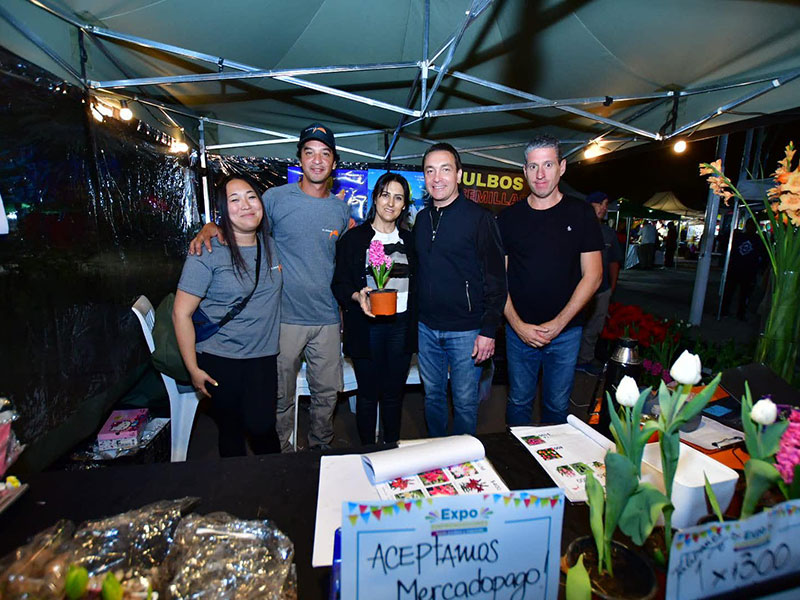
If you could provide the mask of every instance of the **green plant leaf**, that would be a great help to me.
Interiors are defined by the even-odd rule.
[[[779,481],[781,477],[775,466],[763,460],[751,457],[751,459],[745,463],[744,469],[746,482],[746,489],[742,505],[741,518],[747,518],[753,514],[757,503],[765,492],[773,485]]]
[[[660,410],[659,422],[665,423],[668,425],[673,420],[673,411],[675,407],[676,400],[667,388],[663,381],[662,381],[659,386],[658,398]]]
[[[743,429],[745,436],[745,443],[747,451],[751,458],[760,459],[766,458],[760,452],[757,436],[758,431],[757,426],[749,416],[753,406],[752,397],[748,384],[745,380],[745,393],[742,399],[741,406],[741,418]]]
[[[101,595],[103,600],[122,600],[123,592],[121,585],[112,572],[110,570],[103,579],[101,590]]]
[[[603,568],[604,554],[604,526],[603,519],[605,498],[604,497],[604,491],[602,487],[593,476],[592,472],[588,472],[586,476],[585,487],[587,494],[587,499],[590,510],[590,525],[598,554],[598,569],[602,572]]]
[[[617,526],[620,517],[630,497],[638,487],[638,480],[635,467],[629,458],[615,453],[608,453],[605,458],[606,470],[606,498],[604,539],[609,543]]]
[[[568,570],[566,578],[566,600],[591,600],[591,583],[589,575],[583,563],[584,555],[581,554],[575,564]]]
[[[703,410],[716,390],[722,375],[718,374],[704,389],[682,407],[673,420],[673,427],[677,430]]]
[[[88,587],[88,573],[85,568],[74,565],[70,565],[65,578],[65,594],[69,600],[76,600],[80,598],[85,594]]]
[[[629,433],[623,424],[616,409],[609,393],[607,391],[607,396],[608,408],[611,422],[610,426],[612,434],[617,442],[617,453],[628,456],[630,450],[628,442],[629,442]]]
[[[787,499],[796,499],[800,498],[800,463],[795,465],[792,482],[788,487],[787,485],[786,493]]]
[[[619,525],[621,531],[630,537],[634,544],[642,546],[652,531],[665,506],[670,504],[670,500],[661,492],[650,483],[641,483],[635,492],[629,499],[620,518]]]
[[[724,520],[721,509],[716,496],[710,483],[708,480],[707,476],[704,471],[705,490],[707,498],[713,512],[717,518],[717,520],[721,522]]]
[[[781,438],[789,425],[789,420],[782,419],[764,428],[761,433],[761,440],[760,444],[761,450],[764,455],[760,458],[766,458],[774,456],[779,450]]]
[[[659,443],[662,462],[662,470],[665,489],[667,496],[671,498],[674,477],[678,466],[680,450],[680,439],[678,431],[667,433],[662,432]]]

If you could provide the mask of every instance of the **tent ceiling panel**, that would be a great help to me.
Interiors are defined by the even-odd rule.
[[[600,102],[577,102],[561,109],[532,106],[521,109],[430,117],[406,127],[393,151],[394,156],[415,155],[424,144],[417,139],[446,139],[463,148],[521,144],[536,130],[584,143],[607,132],[626,146],[647,141],[662,129],[672,110],[671,98],[630,122],[638,133],[593,120],[591,114],[625,122],[648,104],[631,98],[674,89],[687,89],[782,75],[800,67],[800,4],[775,0],[727,0],[643,2],[636,0],[475,0],[475,6],[488,5],[468,26],[453,53],[451,68],[479,80],[469,81],[446,75],[428,110],[456,110],[543,100],[621,98],[606,107]],[[259,70],[422,61],[425,24],[425,0],[400,0],[378,3],[367,0],[305,0],[299,4],[273,0],[242,0],[223,4],[210,0],[114,0],[3,0],[2,7],[77,71],[81,71],[76,28],[37,4],[52,8],[77,22],[209,55],[207,62],[111,39],[101,41],[108,56],[88,38],[87,80],[99,81],[218,72],[217,58],[223,58],[223,73],[237,73],[234,62]],[[313,119],[327,122],[338,132],[375,129],[393,133],[411,96],[411,110],[421,110],[421,90],[408,94],[420,69],[412,68],[298,76],[296,80],[266,78],[127,87],[110,91],[149,97],[204,115],[291,134]],[[798,106],[800,78],[716,116],[716,109],[765,87],[765,82],[681,98],[676,127],[696,124],[698,129],[739,121],[754,113],[773,113]],[[430,3],[429,55],[440,68],[449,56],[447,43],[462,27],[473,0],[437,0]],[[65,69],[0,16],[0,36],[9,50],[72,81]],[[384,134],[348,139],[347,145],[374,154],[383,154]],[[221,125],[209,143],[228,143],[260,137]],[[291,144],[249,147],[246,152],[292,156]],[[486,151],[504,161],[520,162],[519,147]],[[438,74],[430,69],[425,89],[429,91]],[[329,88],[309,89],[298,84],[304,81]],[[335,90],[360,97],[338,98]],[[473,154],[471,162],[488,162]]]

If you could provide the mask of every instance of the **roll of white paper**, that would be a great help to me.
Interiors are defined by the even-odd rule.
[[[589,425],[573,415],[568,415],[567,420],[569,424],[583,433],[593,441],[602,447],[608,450],[614,450],[616,446],[614,442],[597,431]]]
[[[469,434],[433,439],[429,441],[368,454],[361,456],[366,473],[373,484],[380,483],[438,468],[475,460],[479,460],[485,458],[485,449],[479,440]]]

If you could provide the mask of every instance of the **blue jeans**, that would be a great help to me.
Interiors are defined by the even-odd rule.
[[[420,321],[419,326],[419,346],[418,359],[419,369],[425,392],[425,414],[429,437],[439,437],[447,435],[448,419],[449,415],[447,397],[448,369],[452,392],[454,413],[453,426],[453,434],[475,434],[479,401],[479,384],[483,369],[483,365],[476,366],[472,357],[473,345],[480,330],[458,331],[433,330]]]
[[[557,337],[544,347],[538,348],[527,345],[521,340],[510,326],[506,324],[506,347],[509,381],[509,394],[506,413],[506,421],[509,426],[524,425],[532,422],[533,412],[533,403],[536,397],[539,368],[542,367],[542,405],[540,423],[565,423],[568,414],[569,398],[573,387],[574,373],[582,336],[582,327],[578,326],[564,330]]]

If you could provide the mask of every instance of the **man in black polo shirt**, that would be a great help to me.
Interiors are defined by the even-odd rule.
[[[601,282],[603,240],[594,211],[583,201],[562,195],[557,185],[566,168],[566,160],[562,158],[558,140],[550,136],[537,136],[526,146],[524,172],[531,191],[528,197],[505,210],[497,218],[505,251],[509,295],[505,306],[506,326],[506,347],[509,377],[509,395],[506,414],[507,425],[530,424],[537,389],[539,368],[543,368],[541,423],[565,423],[581,337],[581,310],[591,298]]]
[[[475,434],[479,401],[479,384],[483,365],[494,353],[496,329],[499,325],[506,297],[506,288],[503,267],[503,253],[495,221],[491,213],[465,197],[459,190],[462,172],[459,153],[450,144],[438,143],[428,148],[422,160],[426,187],[433,203],[418,213],[415,220],[414,239],[418,263],[417,286],[419,313],[419,370],[425,390],[425,413],[429,436],[446,436],[448,423],[447,382],[451,383],[454,411],[453,434]]]

